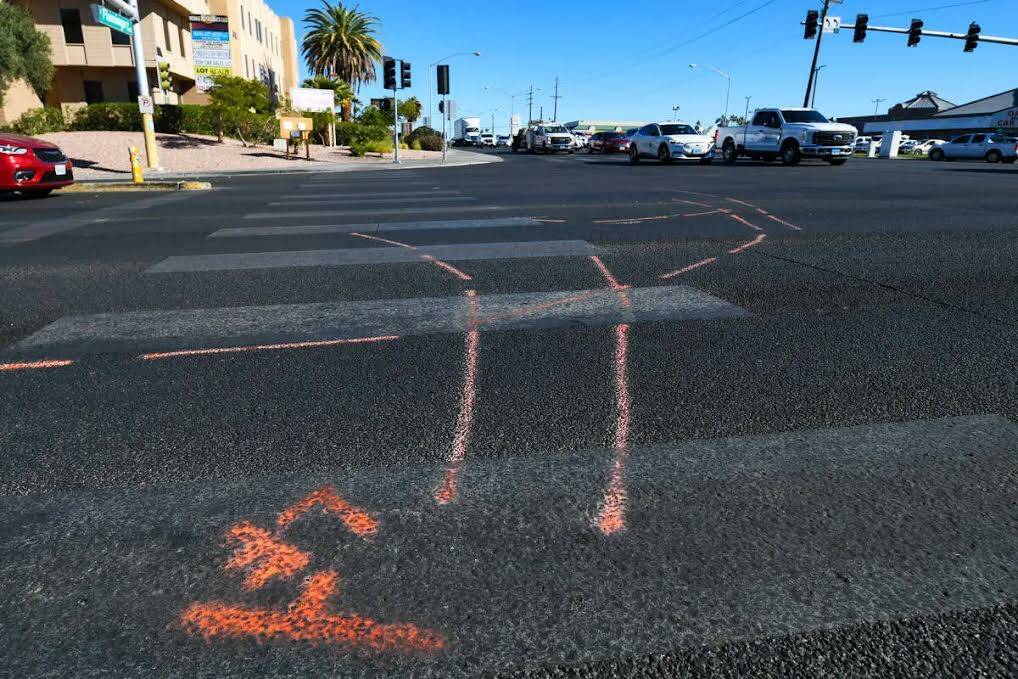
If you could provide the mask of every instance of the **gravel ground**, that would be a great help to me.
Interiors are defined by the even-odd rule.
[[[292,168],[304,169],[309,163],[304,158],[287,160],[282,153],[264,145],[244,147],[239,141],[228,139],[220,144],[214,136],[157,134],[161,167],[168,172],[190,172]],[[108,179],[130,176],[128,149],[131,145],[144,149],[143,133],[108,131],[104,132],[63,132],[38,135],[43,139],[59,145],[74,162],[76,179]],[[355,158],[350,156],[348,147],[332,149],[312,144],[311,151],[311,164],[336,163],[378,164],[388,162],[392,155]],[[439,152],[401,150],[401,158],[409,160],[422,160],[442,157]]]

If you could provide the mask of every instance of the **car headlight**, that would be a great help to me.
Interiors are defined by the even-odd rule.
[[[810,140],[810,132],[807,130],[803,130],[800,134],[800,139],[804,142],[806,142]]]
[[[0,154],[11,155],[25,155],[28,150],[27,148],[19,147],[11,145],[0,145]]]

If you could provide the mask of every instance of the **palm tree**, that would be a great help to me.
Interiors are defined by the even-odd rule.
[[[338,78],[331,78],[324,76],[316,76],[303,80],[302,87],[317,89],[326,89],[334,91],[336,99],[340,102],[343,120],[349,120],[352,116],[352,108],[354,103],[360,103],[354,94],[353,88],[346,82]]]
[[[349,83],[356,92],[363,83],[372,81],[376,79],[375,64],[382,56],[382,45],[375,36],[378,19],[362,12],[355,6],[348,10],[340,1],[333,5],[327,0],[322,0],[322,8],[308,10],[304,18],[306,32],[302,44],[302,52],[312,75],[330,78],[339,78]],[[343,120],[348,122],[352,117],[349,108],[344,105]]]
[[[415,96],[408,99],[398,104],[398,113],[411,124],[415,123],[420,116],[422,109],[422,104]]]

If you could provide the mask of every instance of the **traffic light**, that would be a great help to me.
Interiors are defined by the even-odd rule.
[[[444,101],[439,101],[438,108],[441,114],[445,112]]]
[[[159,89],[164,93],[167,93],[171,91],[172,83],[172,77],[170,73],[170,65],[168,61],[164,60],[157,60],[156,64],[157,70],[157,81]]]
[[[964,52],[971,52],[975,50],[978,45],[979,40],[979,36],[981,32],[981,27],[977,22],[972,22],[969,27],[966,38]]]
[[[396,60],[393,58],[383,56],[382,60],[383,64],[383,77],[384,89],[389,90],[393,90],[397,89],[396,76]]]
[[[861,43],[865,41],[868,27],[869,18],[868,14],[858,14],[855,22],[854,39],[854,43]]]
[[[804,38],[809,39],[815,38],[817,34],[819,21],[819,12],[815,10],[809,10],[806,16]]]
[[[411,87],[411,62],[401,61],[400,78],[401,84],[401,88],[407,89]]]
[[[448,95],[450,92],[449,65],[439,65],[437,68],[437,72],[438,94],[443,95]]]
[[[913,47],[918,45],[921,39],[924,22],[919,19],[912,19],[910,28],[908,34],[909,36],[907,46],[909,47]]]

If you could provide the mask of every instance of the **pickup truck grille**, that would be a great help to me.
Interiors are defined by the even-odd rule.
[[[851,133],[831,132],[818,132],[814,134],[814,144],[824,146],[843,146],[852,144],[855,136]]]
[[[66,156],[58,149],[33,149],[34,154],[40,161],[56,163],[66,161]]]

